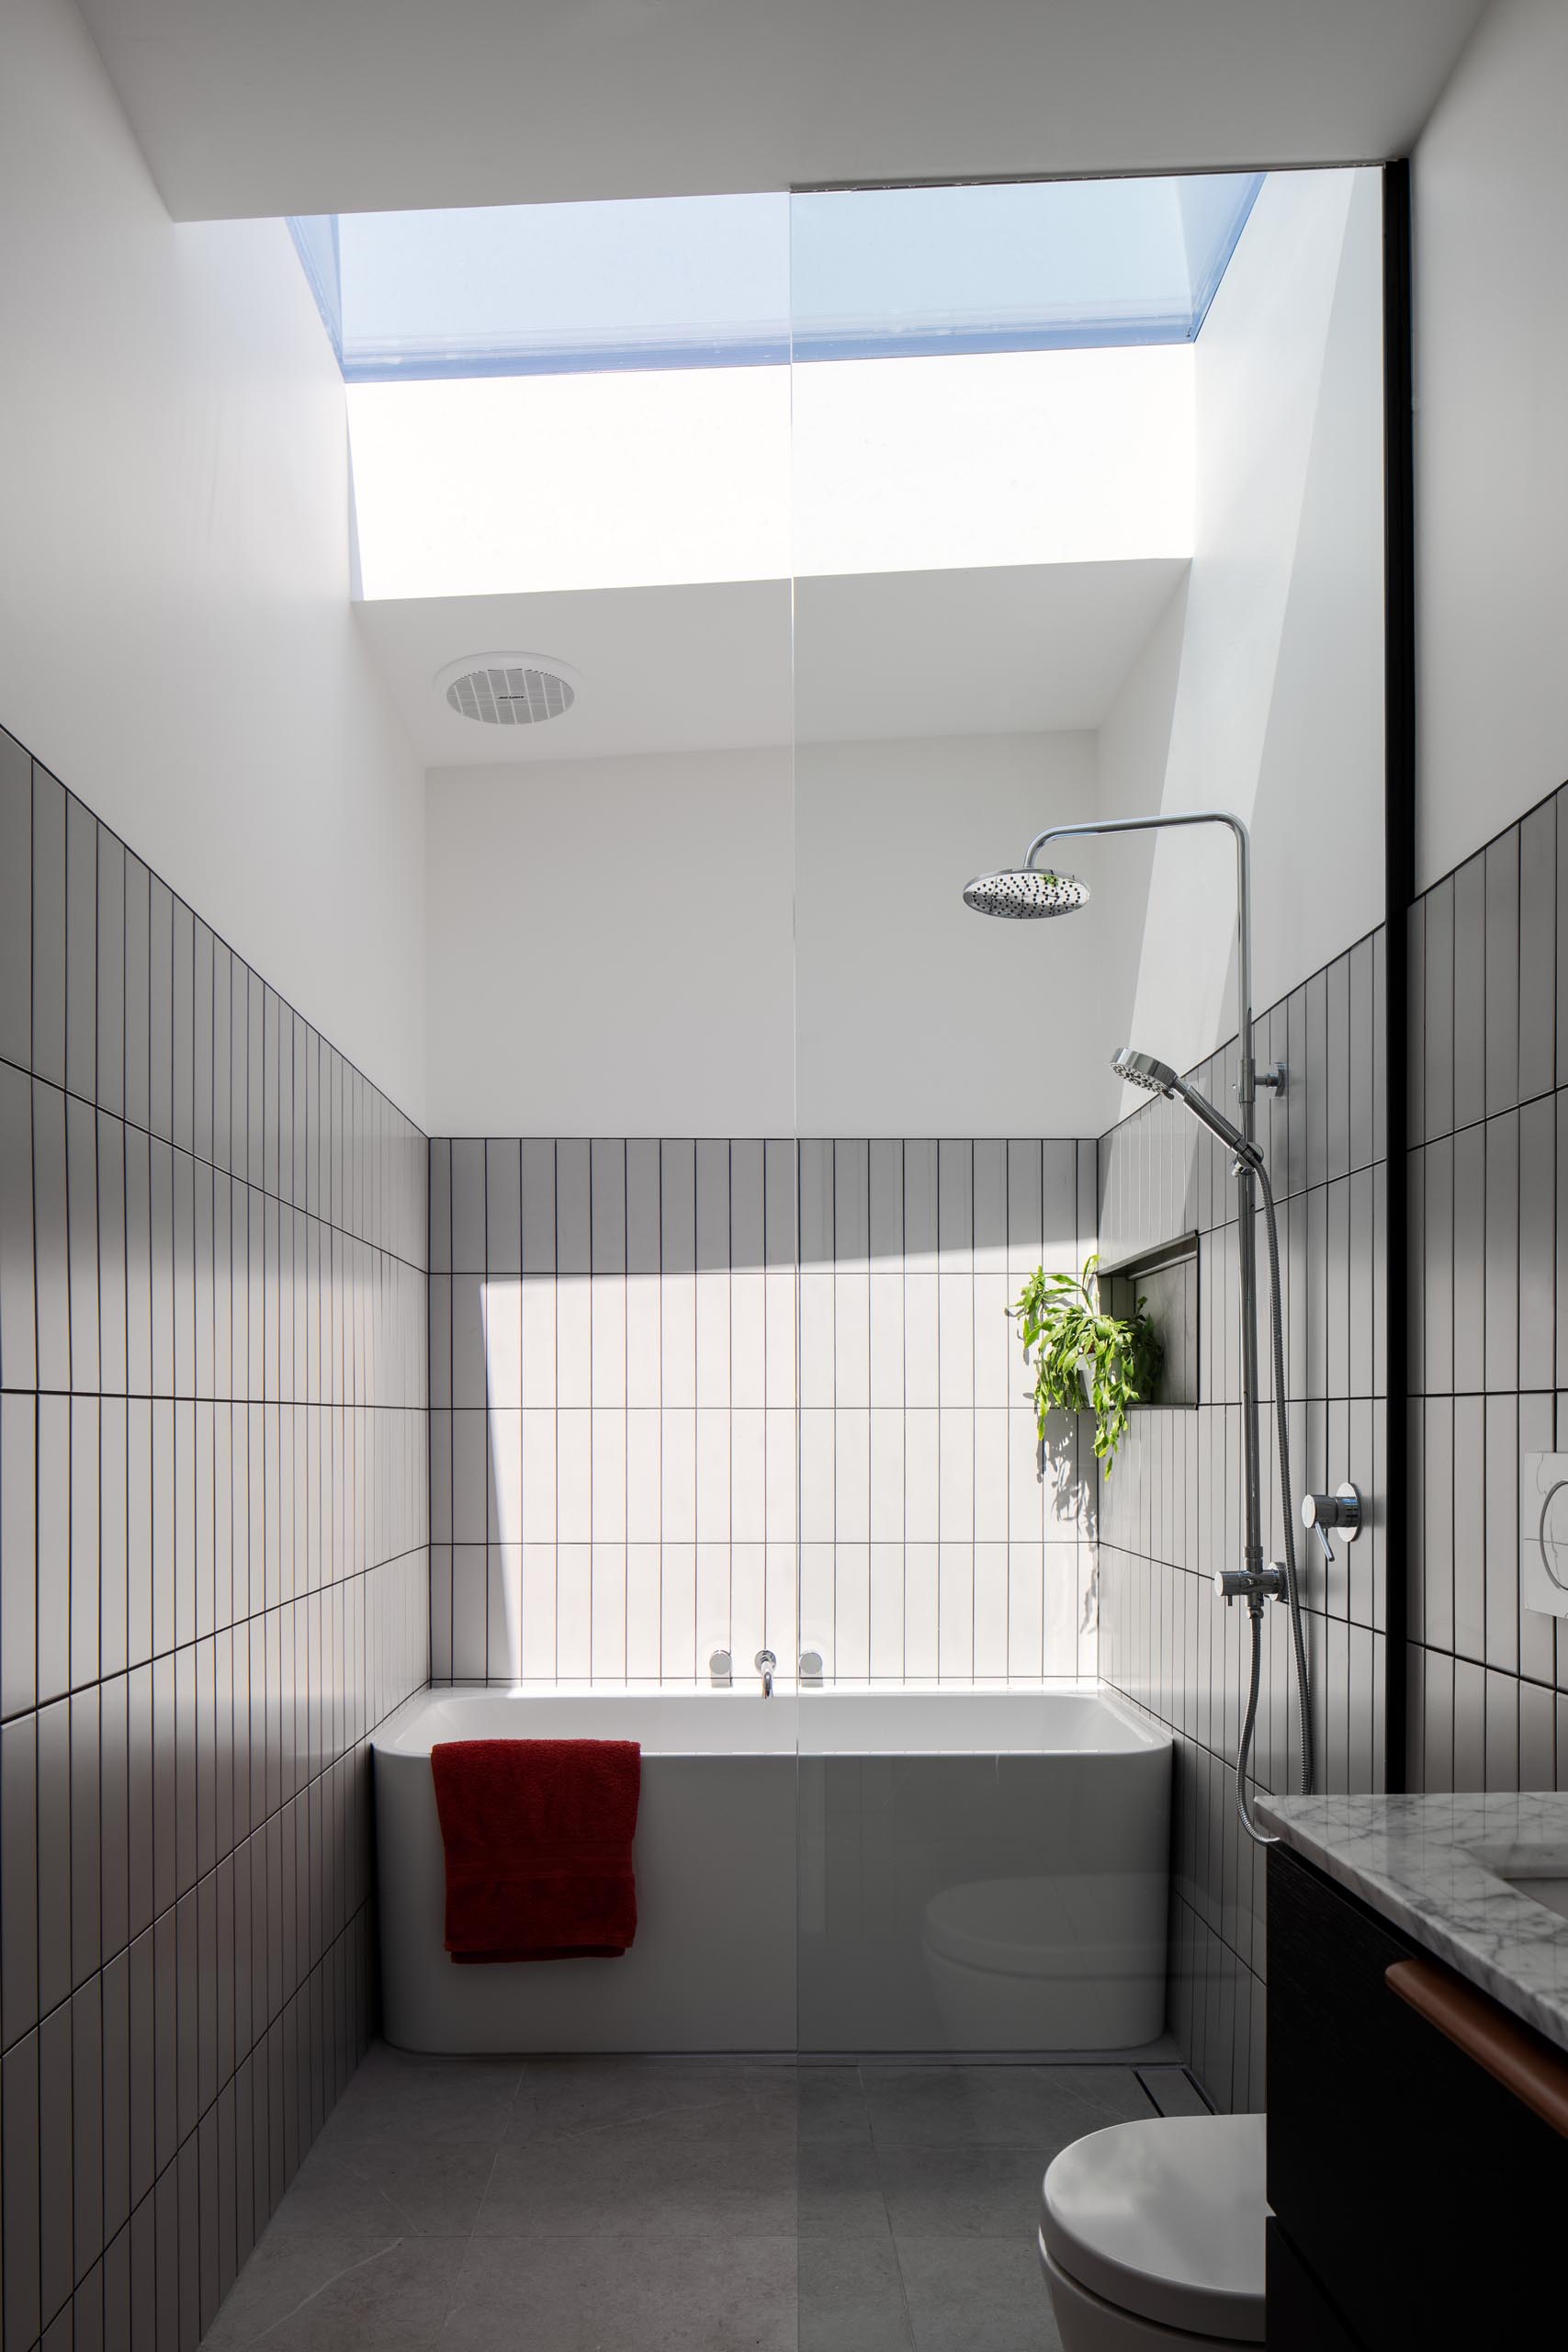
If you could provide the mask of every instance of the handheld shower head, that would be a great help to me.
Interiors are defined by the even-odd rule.
[[[1040,919],[1077,911],[1089,898],[1089,887],[1075,876],[1026,866],[976,876],[963,888],[964,903],[978,913],[1017,921]]]
[[[1245,1165],[1255,1170],[1263,1165],[1263,1156],[1258,1146],[1244,1136],[1235,1125],[1168,1065],[1124,1046],[1113,1057],[1112,1069],[1125,1081],[1149,1092],[1181,1101],[1188,1110]]]
[[[1172,1097],[1179,1093],[1179,1084],[1176,1072],[1155,1057],[1139,1053],[1129,1046],[1122,1046],[1113,1057],[1112,1069],[1124,1081],[1153,1093]]]

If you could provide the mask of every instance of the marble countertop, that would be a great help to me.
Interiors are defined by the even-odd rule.
[[[1553,2042],[1568,2050],[1568,1921],[1498,1874],[1505,1870],[1568,1880],[1568,1793],[1392,1795],[1355,1795],[1258,1798],[1258,1816],[1289,1846]]]

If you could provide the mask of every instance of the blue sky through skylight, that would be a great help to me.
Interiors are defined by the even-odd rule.
[[[1261,183],[1258,175],[656,199],[344,217],[290,223],[349,381],[782,364],[785,361],[1186,342],[1197,333]]]

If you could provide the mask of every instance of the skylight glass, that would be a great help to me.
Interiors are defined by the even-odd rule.
[[[348,381],[783,366],[786,362],[1189,342],[1198,332],[1261,182],[1258,175],[1234,175],[676,198],[318,218],[289,224]]]
[[[911,356],[1190,342],[1195,336],[1252,207],[1262,177],[1249,175],[838,191],[796,196],[792,208],[792,299],[795,356],[808,359],[857,358],[881,352]]]

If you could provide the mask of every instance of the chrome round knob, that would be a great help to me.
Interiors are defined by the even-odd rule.
[[[1342,1532],[1347,1541],[1353,1541],[1361,1529],[1361,1504],[1359,1491],[1352,1484],[1341,1484],[1334,1494],[1306,1494],[1301,1501],[1301,1520],[1304,1528],[1320,1532],[1332,1528]]]

